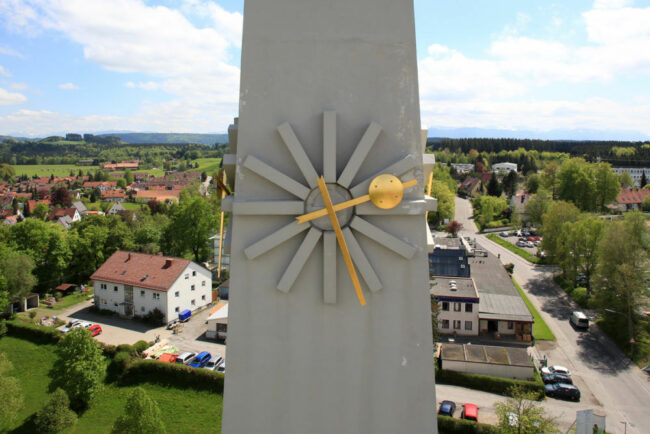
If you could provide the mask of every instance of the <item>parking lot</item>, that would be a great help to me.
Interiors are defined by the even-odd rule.
[[[73,319],[84,320],[101,326],[103,332],[95,338],[99,341],[109,345],[132,344],[140,340],[153,341],[158,337],[167,341],[178,348],[181,352],[185,351],[196,352],[206,351],[214,355],[225,357],[226,348],[224,344],[205,338],[206,322],[210,308],[194,314],[188,322],[184,323],[179,334],[175,334],[164,326],[160,327],[152,327],[140,321],[97,314],[91,310],[92,300],[77,304],[64,312],[58,317],[67,322]]]
[[[538,247],[526,247],[517,245],[517,243],[520,239],[525,238],[529,238],[522,235],[521,237],[513,235],[510,235],[506,237],[502,236],[502,233],[498,233],[497,235],[504,240],[505,240],[518,247],[528,252],[533,255],[537,254]]]

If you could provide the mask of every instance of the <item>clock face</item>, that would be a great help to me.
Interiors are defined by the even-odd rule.
[[[374,122],[369,125],[350,158],[342,169],[337,171],[336,156],[336,113],[326,111],[323,116],[323,174],[318,174],[288,122],[278,127],[278,132],[301,172],[307,184],[292,178],[265,163],[253,155],[248,155],[242,164],[244,168],[262,177],[279,188],[294,195],[296,200],[282,201],[234,201],[233,212],[240,215],[285,215],[289,217],[286,225],[248,246],[243,252],[249,260],[254,260],[290,239],[306,232],[301,244],[291,259],[277,285],[278,290],[288,293],[311,254],[322,239],[324,276],[323,287],[324,303],[336,304],[336,260],[337,250],[341,251],[361,305],[366,304],[356,272],[361,276],[367,288],[372,292],[380,291],[383,286],[379,277],[357,239],[359,234],[371,239],[390,251],[407,260],[413,257],[417,249],[409,243],[369,222],[364,216],[424,214],[426,206],[423,200],[402,200],[405,190],[417,184],[415,179],[403,183],[399,177],[410,173],[416,166],[416,159],[411,155],[407,155],[385,168],[381,168],[373,176],[353,184],[358,172],[381,132],[381,127]]]

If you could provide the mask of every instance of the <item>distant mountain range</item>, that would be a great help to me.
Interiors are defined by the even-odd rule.
[[[636,131],[618,130],[609,130],[603,131],[582,129],[568,130],[564,129],[560,130],[540,131],[514,130],[474,128],[429,128],[428,133],[428,137],[433,138],[506,138],[527,139],[550,140],[571,140],[580,141],[599,140],[630,141],[643,141],[650,140],[650,136],[646,134]]]
[[[573,140],[577,141],[600,140],[629,141],[645,141],[650,140],[650,136],[637,131],[619,130],[586,130],[588,129],[538,131],[474,128],[429,128],[427,137],[434,138],[506,138],[552,140]],[[183,133],[169,133],[114,131],[104,131],[93,134],[100,136],[114,136],[129,144],[148,143],[195,143],[209,145],[228,142],[228,135],[224,133],[205,134]],[[20,141],[31,140],[36,142],[39,138],[18,137],[18,135],[0,135],[0,141],[10,137]],[[65,133],[55,134],[64,137]]]

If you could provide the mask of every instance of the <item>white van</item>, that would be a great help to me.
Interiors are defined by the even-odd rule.
[[[578,311],[574,311],[571,315],[570,320],[574,327],[578,328],[587,329],[589,328],[589,320],[586,315],[582,312]]]

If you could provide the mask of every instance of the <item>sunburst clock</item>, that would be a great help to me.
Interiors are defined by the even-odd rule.
[[[417,166],[416,157],[409,153],[370,177],[351,185],[382,130],[381,126],[373,122],[368,126],[348,161],[339,173],[336,158],[336,112],[328,111],[323,114],[323,174],[318,174],[288,121],[276,128],[303,176],[307,185],[285,174],[250,153],[245,159],[242,166],[297,198],[296,200],[253,201],[237,200],[232,203],[232,213],[238,215],[280,215],[295,216],[286,225],[248,246],[243,253],[251,262],[292,238],[307,232],[277,284],[277,289],[285,293],[289,292],[305,264],[321,239],[323,239],[323,301],[329,304],[336,304],[336,260],[337,244],[343,256],[347,270],[361,305],[367,304],[358,275],[360,275],[371,292],[380,291],[383,285],[355,235],[362,234],[402,258],[411,259],[417,251],[415,246],[369,222],[364,216],[424,214],[430,206],[425,199],[404,200],[404,191],[418,184],[416,179],[401,181],[403,177]]]

